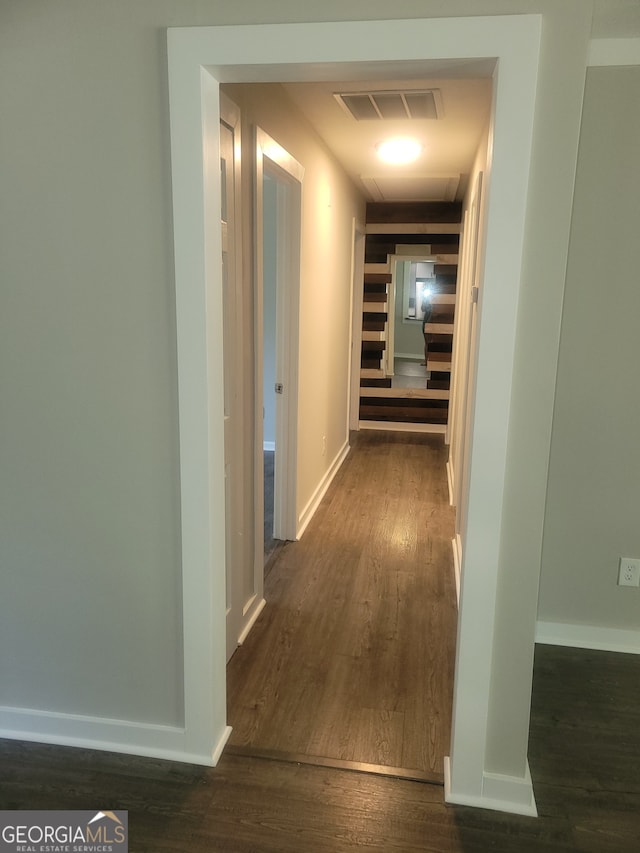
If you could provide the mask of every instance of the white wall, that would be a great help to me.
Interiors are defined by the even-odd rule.
[[[107,10],[100,3],[6,3],[0,5],[0,111],[2,115],[0,215],[0,395],[3,416],[0,443],[0,705],[177,726],[183,722],[179,491],[177,441],[176,348],[165,71],[157,34],[148,24],[124,18],[125,4]]]
[[[640,557],[637,487],[640,476],[640,415],[638,335],[640,246],[637,234],[640,217],[640,172],[637,165],[640,146],[640,66],[621,68],[590,68],[587,77],[563,318],[552,440],[539,605],[542,638],[553,637],[560,641],[581,641],[591,646],[626,645],[640,652],[640,590],[617,587],[618,560],[621,555]]]

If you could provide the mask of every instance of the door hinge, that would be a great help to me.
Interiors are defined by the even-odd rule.
[[[283,383],[279,382],[276,383],[275,384],[275,392],[278,394],[283,394],[283,393],[284,388]]]

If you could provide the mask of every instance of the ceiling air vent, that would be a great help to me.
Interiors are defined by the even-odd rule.
[[[418,119],[438,119],[442,117],[442,106],[441,93],[438,88],[428,90],[390,91],[341,93],[334,93],[334,97],[349,114],[358,121],[369,120]]]

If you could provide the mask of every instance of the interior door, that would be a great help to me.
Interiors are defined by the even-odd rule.
[[[256,224],[256,373],[260,380],[257,386],[256,471],[262,470],[264,447],[264,413],[268,396],[273,405],[275,425],[275,445],[273,501],[273,537],[278,540],[293,540],[297,538],[297,421],[298,393],[301,197],[304,168],[286,150],[260,128],[256,128],[255,220]],[[273,384],[263,389],[262,379],[265,375],[265,312],[268,308],[272,313],[270,327],[275,338],[272,356],[274,360]],[[262,537],[264,520],[263,479],[258,485],[259,525],[255,541]],[[265,306],[265,267],[272,267],[269,274],[273,279],[269,306]],[[260,547],[259,562],[263,565],[263,549]]]
[[[233,105],[226,103],[226,110],[221,107],[220,140],[221,182],[221,211],[223,290],[224,399],[225,516],[226,601],[227,661],[238,646],[243,628],[243,585],[242,488],[243,481],[242,458],[242,390],[239,343],[241,328],[240,298],[241,294],[239,261],[236,249],[236,182],[240,179],[235,155],[237,122],[233,120]]]
[[[226,635],[227,661],[243,642],[265,604],[263,593],[263,566],[255,567],[255,526],[254,485],[261,475],[256,469],[252,451],[254,437],[249,418],[245,416],[255,405],[250,363],[250,351],[254,333],[252,300],[245,296],[242,262],[241,125],[239,109],[224,93],[220,91],[220,149],[223,300],[225,508]]]
[[[456,426],[453,450],[456,455],[456,469],[454,493],[454,503],[457,508],[456,515],[456,535],[461,538],[466,525],[467,503],[469,476],[469,451],[473,419],[472,402],[475,378],[475,363],[474,356],[477,332],[477,304],[479,289],[479,242],[481,223],[481,206],[483,182],[483,173],[478,173],[470,210],[467,280],[465,315],[462,340],[457,379],[460,389],[459,422]]]

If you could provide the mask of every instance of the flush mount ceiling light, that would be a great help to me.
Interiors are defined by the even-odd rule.
[[[416,138],[400,137],[390,139],[386,140],[376,146],[377,157],[387,164],[399,165],[410,163],[416,160],[420,155],[423,149],[422,145]]]

